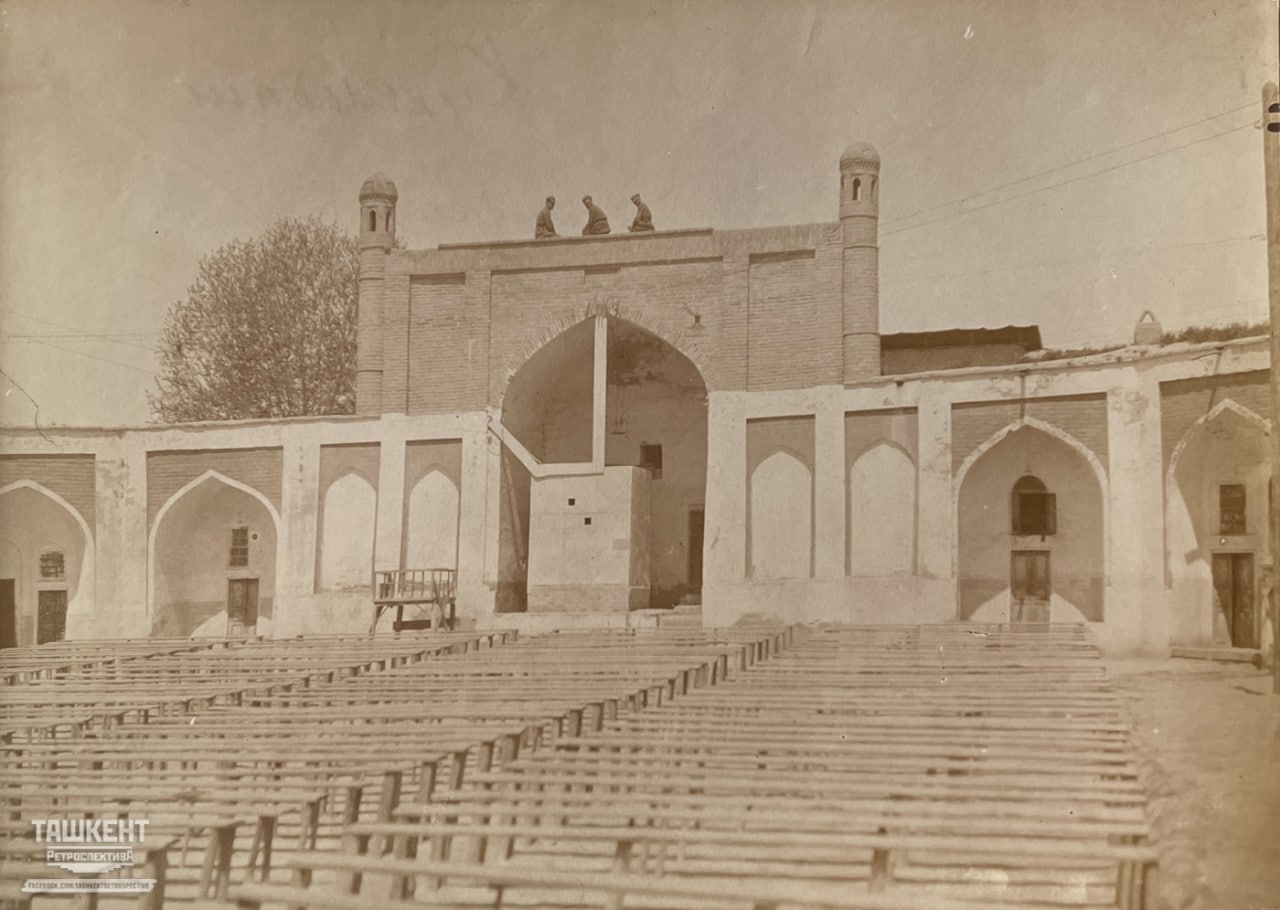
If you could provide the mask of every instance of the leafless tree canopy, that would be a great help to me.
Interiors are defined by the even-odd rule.
[[[157,393],[147,395],[155,418],[170,422],[352,413],[354,409],[358,243],[335,226],[313,219],[280,219],[260,237],[226,244],[200,261],[198,277],[184,301],[176,302],[168,312],[160,344],[161,373]]]

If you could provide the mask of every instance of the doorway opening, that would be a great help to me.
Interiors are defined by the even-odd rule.
[[[1010,621],[1014,623],[1048,623],[1050,616],[1050,596],[1051,588],[1050,565],[1050,550],[1012,550],[1010,582],[1011,600]]]

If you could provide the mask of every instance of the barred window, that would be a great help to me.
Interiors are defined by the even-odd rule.
[[[1219,502],[1220,534],[1247,534],[1246,523],[1246,493],[1244,484],[1221,484],[1219,488]]]
[[[65,559],[63,551],[46,551],[40,555],[40,578],[45,579],[65,579]]]
[[[230,567],[247,567],[249,563],[249,532],[247,527],[232,528],[229,561]]]

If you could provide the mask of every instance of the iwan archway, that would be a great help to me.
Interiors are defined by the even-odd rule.
[[[614,611],[700,602],[707,449],[706,385],[694,363],[676,347],[646,329],[617,317],[600,315],[571,326],[534,353],[511,378],[502,401],[501,428],[503,443],[499,608],[555,612]]]
[[[1103,621],[1106,563],[1106,474],[1096,456],[1078,441],[1057,428],[1029,417],[1006,426],[971,453],[957,472],[956,533],[959,619],[987,622]]]

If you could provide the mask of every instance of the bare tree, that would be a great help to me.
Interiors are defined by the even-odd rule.
[[[357,243],[335,226],[314,219],[280,219],[258,238],[231,242],[200,260],[198,276],[185,301],[177,301],[168,312],[160,344],[161,369],[157,393],[147,395],[154,415],[167,422],[353,413],[357,294],[359,261]]]

